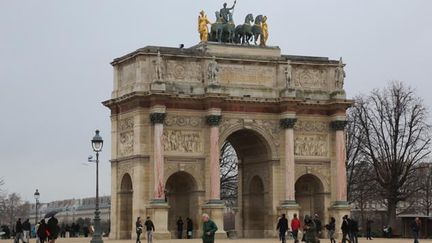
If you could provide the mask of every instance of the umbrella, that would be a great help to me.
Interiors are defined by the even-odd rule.
[[[52,217],[58,213],[58,211],[51,211],[47,213],[46,213],[44,217],[45,218],[51,218]]]

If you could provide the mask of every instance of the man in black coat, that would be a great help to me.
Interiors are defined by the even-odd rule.
[[[285,214],[282,214],[282,215],[278,222],[276,230],[279,230],[279,239],[283,242],[281,243],[286,243],[286,233],[288,229],[288,221]]]
[[[321,236],[322,228],[322,224],[318,214],[316,214],[315,213],[314,218],[313,220],[316,226],[316,231],[319,239]]]
[[[23,228],[21,220],[21,218],[20,217],[16,223],[15,228],[15,239],[14,241],[15,243],[19,243],[19,239],[20,240],[24,243],[25,242],[23,232]]]
[[[193,228],[193,224],[192,220],[188,217],[186,220],[187,226],[187,239],[191,239],[192,238]]]
[[[177,224],[177,227],[178,239],[182,239],[183,224],[184,224],[182,219],[183,218],[179,217],[176,224]]]
[[[22,225],[23,232],[24,236],[24,238],[26,241],[28,243],[30,238],[31,225],[29,221],[29,219],[26,219]]]
[[[348,237],[350,233],[350,226],[349,222],[348,215],[344,215],[346,216],[343,216],[343,219],[341,227],[342,233],[342,243],[346,243],[346,241],[352,242],[351,241],[347,239],[347,235]]]

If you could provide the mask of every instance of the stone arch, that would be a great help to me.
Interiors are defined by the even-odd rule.
[[[327,170],[327,168],[306,167],[305,167],[299,167],[301,168],[296,168],[298,173],[296,173],[297,175],[295,179],[296,179],[296,181],[301,177],[309,174],[314,176],[319,180],[323,187],[323,191],[326,193],[331,191],[330,184],[330,179],[326,172],[323,173],[322,170]]]
[[[297,179],[295,185],[295,197],[296,201],[300,206],[300,210],[299,215],[302,220],[305,215],[311,215],[318,214],[322,218],[325,214],[325,190],[323,181],[317,176],[313,174],[304,174]]]
[[[122,177],[120,184],[119,199],[119,206],[120,216],[119,225],[120,229],[119,234],[120,239],[130,239],[132,235],[133,223],[132,215],[133,203],[133,187],[132,180],[131,176],[126,172]]]
[[[177,238],[177,231],[176,222],[178,217],[182,217],[184,224],[183,239],[186,235],[186,218],[189,217],[196,225],[199,221],[199,212],[198,187],[196,179],[190,174],[186,172],[182,171],[178,171],[171,174],[166,181],[166,195],[168,204],[170,207],[168,211],[168,229],[171,233],[172,238]],[[195,231],[198,227],[194,227]]]
[[[253,129],[241,129],[237,128],[232,130],[233,132],[228,135],[224,141],[230,142],[236,152],[239,161],[238,172],[238,184],[237,215],[235,221],[235,229],[241,237],[254,238],[259,238],[264,237],[264,232],[269,231],[272,226],[271,219],[265,216],[265,212],[272,207],[272,202],[271,197],[265,197],[266,192],[271,186],[271,170],[272,150],[272,146],[262,133]]]
[[[255,124],[249,124],[246,126],[241,122],[239,122],[221,131],[219,138],[220,143],[219,144],[219,148],[223,147],[223,142],[228,139],[228,137],[232,135],[234,133],[241,130],[249,130],[254,132],[258,134],[262,137],[262,139],[266,141],[267,150],[269,151],[272,159],[278,157],[278,153],[277,148],[279,143],[275,141],[271,137],[271,136],[266,130],[259,126]]]

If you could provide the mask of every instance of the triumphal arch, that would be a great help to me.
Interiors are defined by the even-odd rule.
[[[352,102],[346,99],[344,88],[344,65],[342,60],[331,60],[325,57],[283,55],[278,47],[265,46],[268,35],[265,16],[257,15],[254,29],[246,25],[233,27],[232,13],[224,6],[219,19],[212,26],[212,31],[208,32],[206,15],[202,11],[199,20],[201,43],[188,48],[181,47],[177,48],[150,46],[142,48],[114,60],[114,89],[110,100],[103,102],[111,111],[112,135],[112,173],[111,238],[127,239],[135,236],[135,221],[137,217],[151,217],[156,226],[155,238],[175,238],[176,220],[179,216],[191,218],[194,223],[194,237],[201,237],[200,215],[207,212],[219,227],[218,236],[224,237],[223,217],[226,209],[220,197],[220,148],[227,141],[233,146],[238,158],[238,196],[235,214],[235,231],[239,237],[274,237],[278,215],[285,213],[290,219],[295,212],[302,218],[306,215],[318,213],[324,222],[331,216],[335,217],[339,226],[342,215],[349,213],[346,195],[345,143],[344,128],[346,123],[345,112]],[[248,43],[259,38],[262,45],[252,45]],[[250,13],[244,21],[254,21]],[[261,35],[247,34],[257,30]],[[212,32],[219,27],[223,32]]]
[[[134,234],[134,222],[138,216],[151,216],[156,227],[155,235],[159,238],[169,238],[174,234],[176,217],[191,218],[194,223],[195,236],[200,236],[200,215],[205,212],[213,218],[223,233],[224,203],[220,200],[219,167],[219,151],[224,141],[230,141],[239,157],[238,211],[236,215],[236,231],[240,237],[262,237],[273,236],[278,214],[285,213],[290,217],[296,212],[301,216],[318,213],[325,222],[331,215],[338,219],[349,211],[346,202],[345,149],[344,135],[345,111],[351,102],[345,98],[343,87],[343,64],[341,60],[330,60],[325,57],[314,57],[282,55],[278,47],[243,46],[214,43],[201,43],[189,48],[175,48],[148,46],[116,59],[112,63],[114,70],[114,88],[111,99],[103,103],[111,109],[112,135],[112,179],[111,238],[131,238]]]

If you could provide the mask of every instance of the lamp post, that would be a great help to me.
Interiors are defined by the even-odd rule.
[[[91,162],[96,162],[96,195],[95,208],[94,227],[95,229],[92,238],[91,243],[103,243],[100,227],[100,221],[99,200],[99,185],[98,181],[99,177],[98,165],[99,161],[99,152],[102,152],[103,142],[102,138],[99,134],[99,130],[95,130],[95,135],[91,141],[92,146],[93,150],[96,154],[96,160],[92,161],[90,157],[89,160]]]
[[[36,201],[35,208],[35,225],[37,225],[38,219],[38,210],[39,202],[40,194],[37,188],[34,194],[34,197]]]

